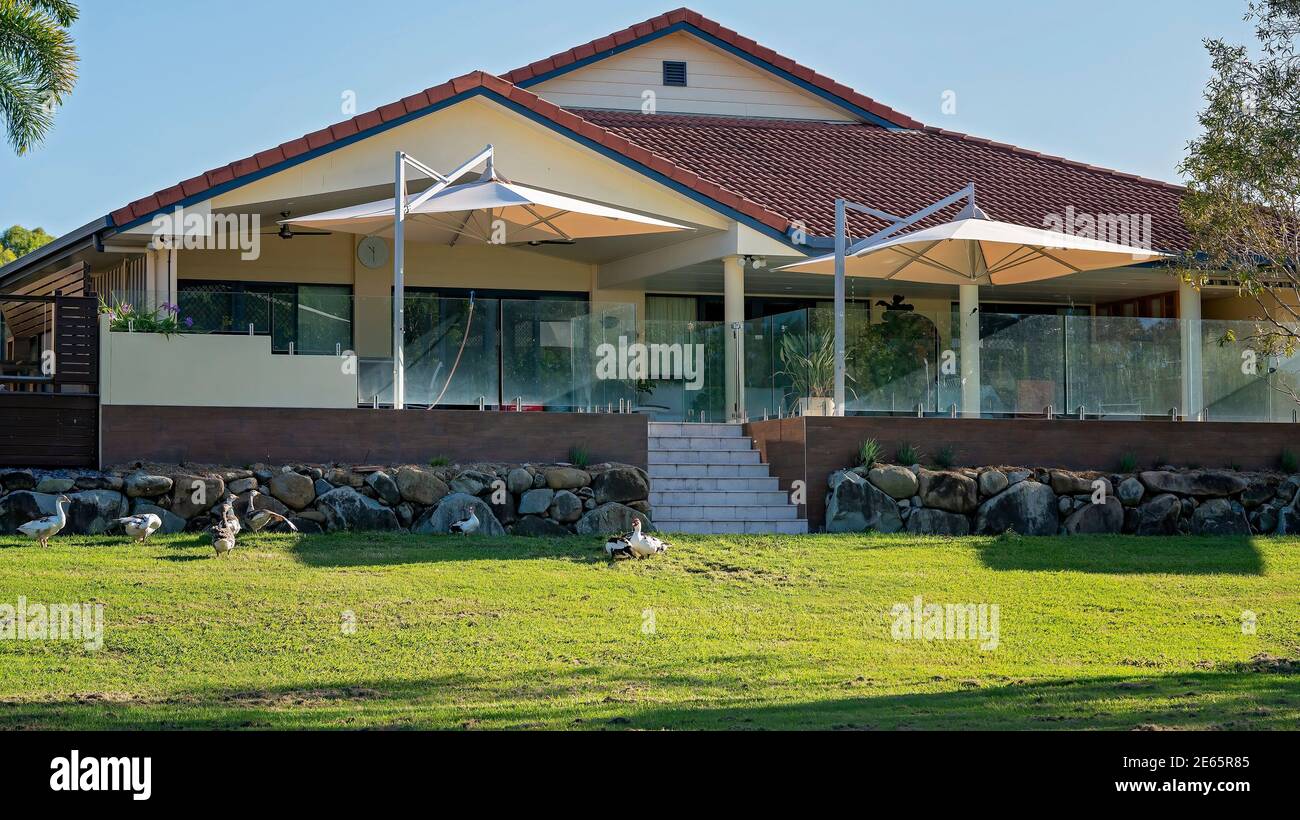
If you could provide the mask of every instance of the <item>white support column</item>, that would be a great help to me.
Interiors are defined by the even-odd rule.
[[[1201,325],[1201,292],[1190,284],[1183,282],[1179,288],[1179,323],[1181,347],[1182,405],[1179,410],[1185,420],[1204,420],[1204,403]]]
[[[157,310],[163,303],[175,303],[177,299],[177,251],[172,249],[148,250],[145,255],[146,304],[133,306],[138,310],[149,312]]]
[[[959,286],[959,319],[960,347],[959,356],[961,380],[961,411],[963,416],[979,418],[981,389],[980,375],[979,298],[979,286],[974,284]]]
[[[395,219],[393,249],[393,267],[394,273],[392,306],[393,409],[404,409],[404,327],[404,225],[407,195],[405,157],[403,153],[397,151],[395,161]]]
[[[729,421],[739,421],[744,416],[744,396],[740,373],[740,365],[743,354],[744,290],[744,273],[743,256],[734,255],[723,257],[724,290],[725,386],[726,416]],[[734,333],[733,328],[738,322],[742,328],[742,333]]]

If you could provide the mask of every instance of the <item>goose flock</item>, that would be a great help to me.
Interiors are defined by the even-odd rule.
[[[232,498],[228,497],[217,506],[217,521],[205,531],[217,557],[229,555],[236,547],[237,538],[245,523],[251,532],[260,532],[274,523],[282,523],[295,533],[299,529],[286,517],[271,510],[256,508],[257,491],[252,489],[243,519],[235,512]],[[623,535],[611,536],[604,545],[605,553],[612,559],[642,559],[668,550],[670,544],[657,537],[643,533],[640,519],[634,519],[632,531]],[[65,494],[56,499],[56,513],[30,521],[18,527],[18,532],[39,542],[42,547],[47,547],[49,539],[61,532],[67,525],[67,512],[64,507],[72,502]],[[115,519],[127,535],[142,544],[163,526],[161,518],[154,513],[144,513]],[[470,536],[481,529],[481,521],[471,507],[467,515],[449,526],[449,532]]]

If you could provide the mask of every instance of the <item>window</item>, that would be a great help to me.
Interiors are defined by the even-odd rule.
[[[193,317],[195,332],[218,333],[246,333],[251,325],[254,334],[271,336],[273,352],[285,353],[293,343],[295,353],[333,355],[339,351],[352,348],[352,295],[350,286],[283,283],[264,283],[194,280],[182,280],[178,285],[178,302],[182,316]]]
[[[683,61],[663,61],[663,85],[683,87],[687,86],[687,63]]]

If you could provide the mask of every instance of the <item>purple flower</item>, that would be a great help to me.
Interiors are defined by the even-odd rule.
[[[194,321],[192,317],[187,317],[184,319],[184,323],[187,328],[192,328],[194,324]]]
[[[124,314],[130,313],[132,310],[132,305],[124,303],[119,306],[120,312]]]

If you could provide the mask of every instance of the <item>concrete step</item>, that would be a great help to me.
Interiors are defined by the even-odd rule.
[[[742,437],[742,427],[738,424],[708,423],[685,423],[649,422],[649,437],[671,437],[686,436],[709,437]]]
[[[726,477],[677,477],[673,478],[661,477],[653,479],[652,498],[655,492],[779,492],[779,480],[775,477],[766,476],[746,478]]]
[[[760,463],[748,464],[659,463],[658,463],[652,460],[649,465],[648,476],[654,481],[665,478],[769,478],[768,466]]]
[[[761,463],[761,455],[759,451],[751,449],[737,450],[656,449],[649,449],[648,454],[649,465],[664,464],[709,464],[732,465],[757,465]]]
[[[789,497],[782,491],[722,490],[710,490],[662,491],[652,489],[649,500],[652,505],[716,507],[757,506],[779,506],[789,504]]]
[[[798,508],[789,504],[782,506],[699,506],[653,505],[657,519],[672,521],[783,521],[796,520],[798,516]]]
[[[663,437],[651,436],[648,445],[649,451],[662,450],[753,451],[752,439],[746,437],[729,436],[725,437],[711,436],[675,436]]]
[[[782,521],[704,521],[656,520],[655,525],[658,530],[665,533],[702,534],[807,534],[807,524],[805,520]]]

